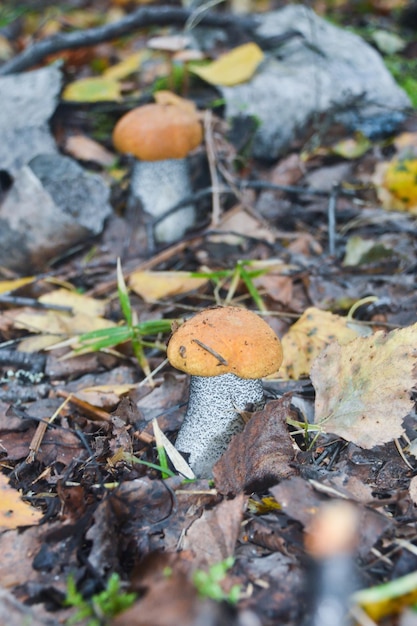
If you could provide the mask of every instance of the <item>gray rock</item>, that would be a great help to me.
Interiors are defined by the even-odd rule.
[[[106,216],[110,214],[109,191],[104,182],[96,175],[89,174],[69,158],[56,155],[40,155],[30,163],[34,167],[25,166],[16,172],[13,185],[0,206],[0,265],[21,273],[37,271],[45,268],[50,260],[75,245],[100,231]],[[38,169],[43,179],[42,182],[35,174],[34,169]],[[49,162],[49,172],[45,171]]]
[[[264,159],[275,159],[286,151],[295,138],[304,136],[314,116],[326,113],[335,120],[370,135],[392,131],[403,118],[403,113],[410,103],[404,91],[397,85],[385,66],[379,54],[360,37],[326,22],[307,7],[302,5],[289,5],[280,10],[259,17],[260,23],[256,33],[262,38],[269,38],[293,29],[301,33],[302,37],[293,37],[265,60],[251,81],[232,87],[222,87],[221,92],[225,99],[227,117],[234,117],[243,111],[247,114],[256,116],[262,123],[256,134],[253,148],[254,156]]]
[[[49,128],[49,120],[54,112],[57,105],[61,86],[61,74],[58,66],[51,66],[30,72],[2,77],[0,79],[1,112],[0,117],[0,169],[8,170],[12,174],[36,155],[42,153],[56,153],[57,149]]]
[[[112,210],[109,202],[110,190],[102,177],[83,169],[77,162],[70,158],[57,154],[41,154],[30,161],[28,165],[35,174],[60,210],[68,217],[72,217],[78,224],[86,229],[90,235],[96,235],[102,231],[104,220],[110,215]]]

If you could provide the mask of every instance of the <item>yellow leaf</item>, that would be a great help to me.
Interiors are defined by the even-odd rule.
[[[404,156],[394,159],[390,162],[384,162],[377,164],[372,179],[376,189],[378,197],[384,209],[391,211],[406,211],[417,215],[417,158],[407,151]]]
[[[73,313],[83,313],[92,316],[100,316],[104,315],[107,302],[106,300],[98,300],[88,296],[72,291],[65,289],[59,289],[44,295],[39,298],[40,303],[58,305],[68,307],[72,310]]]
[[[389,192],[409,209],[417,212],[417,158],[405,158],[403,159],[394,159],[387,168],[385,175],[384,185]]]
[[[103,77],[113,80],[120,80],[125,78],[139,70],[142,62],[150,54],[145,50],[141,50],[130,55],[124,59],[120,62],[114,65],[103,72]]]
[[[223,55],[208,65],[202,66],[193,65],[189,67],[191,71],[210,84],[228,86],[233,86],[250,80],[264,57],[263,52],[257,44],[251,42],[240,46]]]
[[[343,346],[335,342],[328,346],[321,354],[312,366],[311,376],[316,392],[315,420],[325,432],[333,433],[366,449],[383,444],[401,436],[403,432],[402,421],[412,408],[411,391],[416,381],[417,349],[417,323],[415,325],[386,334],[381,331],[369,337],[360,337]]]
[[[369,139],[362,135],[358,135],[357,137],[353,138],[348,138],[340,141],[334,145],[331,149],[333,153],[346,159],[356,159],[364,155],[372,146],[372,144]]]
[[[37,525],[44,514],[23,501],[18,491],[10,487],[8,480],[3,474],[0,474],[0,532],[7,530],[14,529],[20,526],[30,526]]]
[[[309,374],[312,361],[316,358],[325,346],[332,342],[347,343],[357,337],[358,333],[347,324],[349,319],[312,307],[307,309],[299,319],[282,338],[284,359],[279,373],[285,377],[298,379]]]
[[[31,313],[23,312],[15,318],[15,328],[24,328],[34,333],[40,333],[44,335],[42,343],[36,342],[30,337],[22,341],[19,345],[19,351],[34,351],[51,346],[65,339],[74,337],[75,338],[82,334],[103,328],[109,328],[116,325],[112,322],[99,317],[80,312],[73,315],[52,311]]]
[[[5,293],[14,291],[25,285],[33,282],[35,278],[31,277],[23,277],[18,279],[10,280],[0,281],[0,295]]]
[[[204,285],[209,281],[205,278],[194,278],[190,272],[181,271],[177,272],[167,271],[156,272],[146,271],[139,271],[131,273],[129,284],[132,290],[143,298],[147,302],[152,302],[167,297],[185,293],[195,290]]]
[[[92,77],[78,80],[71,83],[65,88],[62,95],[63,99],[68,101],[83,102],[114,101],[121,100],[120,85],[115,79],[104,77]]]

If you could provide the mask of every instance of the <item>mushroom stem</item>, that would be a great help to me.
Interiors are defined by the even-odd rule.
[[[209,377],[191,376],[189,399],[187,411],[176,441],[175,447],[181,452],[189,454],[189,465],[198,477],[206,478],[211,476],[213,466],[224,452],[233,436],[243,430],[244,422],[240,413],[246,409],[258,409],[263,407],[265,401],[262,383],[260,379],[244,379],[230,373]]]
[[[170,159],[155,161],[144,161],[136,160],[133,167],[131,185],[131,195],[140,201],[144,211],[154,218],[160,217],[170,209],[192,193],[187,158],[180,159]],[[195,220],[195,207],[188,204],[157,224],[155,228],[155,239],[160,242],[172,243],[182,238],[188,228],[193,227]]]

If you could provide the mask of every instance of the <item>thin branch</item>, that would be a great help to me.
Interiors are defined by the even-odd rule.
[[[0,68],[0,76],[23,71],[39,63],[47,56],[65,50],[83,47],[91,46],[129,34],[139,29],[151,26],[160,26],[185,25],[189,19],[193,17],[193,11],[187,9],[164,6],[158,7],[142,7],[116,22],[97,27],[66,33],[60,33],[40,41],[29,47],[9,61],[5,62]],[[220,14],[212,13],[207,13],[199,17],[199,25],[214,28],[238,29],[245,32],[252,32],[257,26],[257,18],[249,17],[242,17],[224,13]]]

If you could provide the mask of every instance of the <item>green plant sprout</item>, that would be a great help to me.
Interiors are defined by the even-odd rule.
[[[234,269],[202,272],[192,272],[191,276],[197,278],[206,278],[215,282],[215,295],[217,295],[221,289],[228,285],[228,290],[223,303],[229,306],[235,295],[237,289],[240,282],[244,283],[252,299],[256,305],[259,311],[266,312],[267,308],[260,294],[253,281],[256,278],[269,272],[277,266],[276,260],[272,263],[254,260],[238,260]]]
[[[193,575],[193,582],[200,596],[204,598],[210,598],[217,601],[226,601],[232,604],[237,604],[240,594],[240,585],[234,585],[228,593],[225,593],[220,583],[225,579],[227,572],[234,564],[234,557],[229,557],[224,560],[211,566],[207,572],[203,570],[196,570]]]
[[[67,591],[64,603],[66,607],[73,607],[77,609],[76,613],[67,620],[67,626],[86,620],[85,624],[88,626],[107,626],[113,617],[129,608],[134,602],[136,598],[136,594],[123,591],[120,578],[117,573],[113,573],[109,578],[105,589],[88,599],[84,598],[81,593],[77,590],[74,578],[70,576],[67,582]]]
[[[177,474],[170,469],[169,469],[166,456],[164,450],[164,457],[160,454],[160,450],[157,449],[160,464],[156,464],[151,462],[140,459],[134,455],[128,453],[124,453],[123,458],[126,462],[133,464],[140,464],[155,470],[161,472],[163,478],[165,478],[177,476]]]
[[[165,346],[162,342],[145,340],[144,337],[171,332],[172,319],[153,320],[137,323],[131,303],[119,260],[118,259],[117,270],[117,282],[118,296],[121,308],[126,324],[118,326],[96,330],[80,335],[79,340],[79,346],[74,349],[73,354],[77,355],[93,351],[106,350],[130,341],[136,358],[146,377],[151,375],[150,368],[143,348],[148,347],[165,351]],[[238,260],[234,269],[202,272],[191,272],[190,277],[205,278],[213,281],[215,285],[214,292],[217,300],[221,302],[219,291],[226,286],[228,290],[222,304],[229,305],[232,301],[240,282],[244,283],[251,297],[259,311],[266,312],[267,308],[258,290],[254,284],[254,279],[269,272],[277,266],[277,261],[269,262],[250,260]]]
[[[100,329],[80,335],[79,340],[79,347],[74,349],[74,354],[78,355],[87,352],[105,350],[130,341],[135,357],[146,376],[151,376],[151,371],[144,350],[145,346],[165,351],[165,346],[162,342],[154,341],[146,341],[144,337],[161,333],[170,333],[173,320],[167,319],[136,323],[135,314],[132,308],[126,284],[123,275],[119,258],[117,264],[117,288],[120,305],[126,324],[120,326]]]

